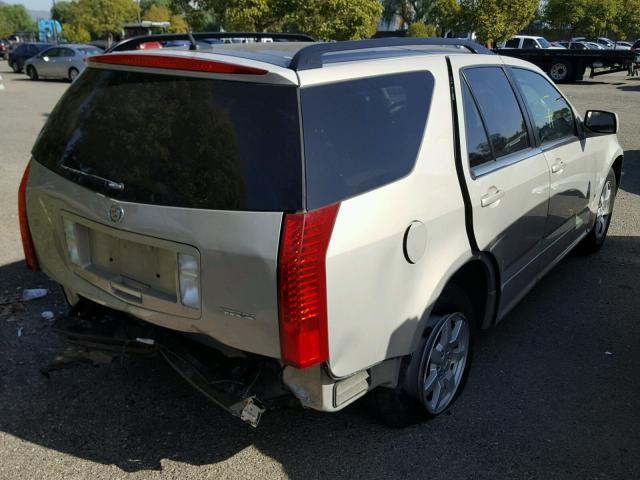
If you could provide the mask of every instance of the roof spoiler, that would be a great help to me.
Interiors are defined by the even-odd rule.
[[[117,51],[135,50],[142,44],[146,42],[165,42],[179,40],[184,40],[189,41],[201,39],[217,39],[221,40],[228,39],[239,39],[252,41],[256,42],[262,39],[270,39],[276,42],[314,42],[315,40],[311,37],[303,34],[291,33],[248,32],[199,32],[195,33],[173,34],[159,34],[139,36],[125,39],[107,49],[104,53],[109,53]]]

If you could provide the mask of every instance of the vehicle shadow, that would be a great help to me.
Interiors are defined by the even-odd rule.
[[[38,78],[38,80],[31,80],[27,75],[23,73],[20,75],[25,75],[25,78],[12,79],[14,80],[12,81],[25,82],[29,82],[36,83],[40,82],[49,83],[69,83],[69,79],[55,78]]]
[[[61,347],[39,312],[44,309],[62,309],[62,297],[53,291],[44,299],[36,300],[0,317],[0,431],[43,447],[97,463],[116,466],[126,472],[163,469],[163,459],[199,466],[211,466],[240,455],[250,477],[265,471],[264,455],[276,461],[290,478],[299,479],[336,477],[383,478],[423,477],[426,471],[434,478],[469,477],[470,472],[483,472],[474,478],[503,478],[523,471],[534,477],[593,476],[593,472],[604,471],[613,478],[628,478],[640,450],[636,429],[640,421],[640,355],[640,324],[637,313],[640,309],[640,237],[610,237],[599,254],[589,257],[568,256],[497,328],[478,336],[473,370],[466,391],[448,413],[426,424],[400,430],[382,427],[359,403],[333,415],[293,408],[267,412],[258,430],[250,428],[217,408],[186,384],[163,363],[153,360],[129,359],[105,367],[82,366],[52,373],[49,380],[38,372]],[[28,273],[21,262],[0,267],[3,293],[24,286],[54,286],[40,274]],[[559,302],[558,292],[572,292],[569,300]],[[23,329],[22,337],[15,334],[19,324]],[[246,455],[245,449],[260,452]]]
[[[623,174],[621,180],[621,185],[618,187],[623,191],[637,195],[640,195],[640,150],[625,150],[624,155]]]
[[[640,85],[623,85],[617,87],[619,90],[633,92],[640,91]]]

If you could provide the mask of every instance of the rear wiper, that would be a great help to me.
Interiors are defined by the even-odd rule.
[[[59,165],[64,169],[92,180],[95,184],[100,186],[104,186],[110,189],[119,191],[123,191],[125,187],[124,183],[115,181],[102,177],[84,172],[80,170],[69,167],[64,165]]]

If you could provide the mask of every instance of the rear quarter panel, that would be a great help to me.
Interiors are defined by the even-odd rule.
[[[336,221],[327,254],[327,287],[330,370],[333,375],[342,377],[381,362],[385,359],[409,354],[419,328],[448,279],[471,255],[466,233],[463,203],[454,162],[454,143],[448,77],[445,59],[440,56],[436,58],[393,59],[388,61],[363,62],[358,65],[357,77],[423,69],[431,71],[435,79],[434,93],[425,132],[414,170],[407,176],[393,183],[342,202]],[[427,235],[424,255],[416,264],[410,264],[405,258],[403,248],[405,232],[413,220],[425,223]],[[329,66],[317,71],[300,72],[301,84],[322,83],[355,75],[353,65],[341,64]]]

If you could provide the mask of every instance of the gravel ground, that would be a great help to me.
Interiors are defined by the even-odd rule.
[[[640,147],[640,79],[617,74],[562,87],[580,111],[595,107],[619,112],[621,123],[620,140],[626,152],[624,174],[607,243],[599,254],[586,258],[569,256],[498,327],[479,336],[473,370],[465,392],[451,410],[431,423],[395,431],[378,424],[359,403],[333,415],[293,408],[267,413],[256,431],[214,407],[160,362],[151,360],[133,360],[102,367],[87,366],[56,372],[48,380],[38,372],[62,347],[40,312],[63,310],[63,302],[54,285],[41,274],[30,273],[24,268],[17,227],[16,189],[33,142],[48,113],[68,85],[62,82],[28,82],[25,76],[12,74],[2,61],[0,71],[5,89],[0,91],[0,411],[0,479],[267,478],[468,478],[623,479],[640,478]],[[45,298],[24,304],[11,301],[22,288],[47,287],[52,292]]]

